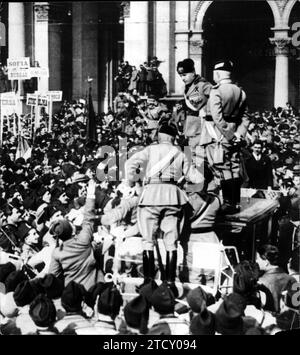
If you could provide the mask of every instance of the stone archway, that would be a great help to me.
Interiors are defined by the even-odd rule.
[[[230,1],[222,2],[214,1],[209,3],[204,1],[199,9],[196,6],[194,19],[196,19],[194,26],[195,32],[201,33],[202,38],[204,39],[202,61],[202,74],[212,81],[212,69],[214,61],[223,58],[231,59],[236,63],[235,78],[239,84],[244,87],[248,95],[251,109],[265,109],[273,107],[275,63],[273,47],[270,42],[269,39],[273,34],[271,29],[274,25],[273,13],[267,2],[254,2]]]

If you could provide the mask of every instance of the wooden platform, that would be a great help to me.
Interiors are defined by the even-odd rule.
[[[230,231],[233,233],[238,233],[242,232],[246,228],[251,230],[251,251],[248,253],[251,255],[251,259],[255,261],[256,245],[256,228],[257,224],[265,220],[268,225],[268,237],[271,233],[272,223],[272,217],[275,211],[279,207],[279,203],[277,200],[263,199],[259,199],[243,197],[241,199],[241,211],[236,214],[223,216],[216,219],[215,227],[217,232],[222,233],[222,231]]]

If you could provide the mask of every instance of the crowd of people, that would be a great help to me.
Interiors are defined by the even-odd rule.
[[[158,98],[163,97],[167,94],[166,84],[161,74],[158,69],[160,62],[157,57],[154,57],[148,61],[150,62],[145,62],[137,68],[129,64],[128,61],[123,62],[118,68],[118,73],[115,78],[117,92],[127,92],[132,94],[147,95],[152,94],[158,97]]]
[[[5,334],[175,334],[179,335],[226,334],[271,334],[300,327],[299,305],[292,301],[297,296],[300,269],[299,263],[300,169],[299,113],[290,106],[250,114],[251,120],[242,151],[243,173],[243,187],[252,188],[254,197],[279,199],[280,207],[276,213],[272,237],[261,236],[256,262],[243,260],[235,266],[232,292],[226,295],[219,291],[214,295],[205,291],[203,278],[193,274],[188,260],[188,277],[197,287],[193,289],[186,288],[181,296],[165,282],[157,279],[157,265],[150,281],[138,287],[136,296],[128,302],[115,278],[107,277],[116,273],[131,277],[144,276],[148,271],[131,263],[117,263],[115,256],[118,248],[123,248],[131,257],[138,253],[142,254],[137,242],[141,238],[137,215],[137,206],[144,187],[140,181],[130,186],[124,182],[125,175],[118,163],[129,153],[156,143],[159,129],[165,122],[173,122],[178,130],[175,142],[183,149],[187,144],[183,126],[185,118],[180,111],[176,111],[159,101],[160,94],[146,77],[146,70],[155,71],[157,58],[150,68],[141,68],[145,79],[125,62],[116,79],[120,86],[112,108],[96,116],[97,142],[86,140],[87,111],[83,101],[63,104],[60,112],[54,115],[52,132],[47,131],[47,115],[43,116],[40,126],[28,141],[32,148],[30,157],[15,159],[20,139],[4,126],[3,139],[0,155],[0,333]],[[190,217],[191,237],[202,224],[195,211],[202,208],[205,201],[210,201],[212,219],[204,228],[212,227],[220,204],[217,196],[198,190],[188,192],[189,203],[195,213]],[[27,130],[32,121],[29,116],[21,116],[22,133]],[[183,273],[179,274],[176,282],[184,279]],[[187,235],[182,235],[183,250]]]

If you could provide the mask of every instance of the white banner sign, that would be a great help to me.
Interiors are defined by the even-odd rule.
[[[30,76],[29,69],[18,68],[14,68],[12,69],[8,69],[8,79],[11,80],[23,80],[30,79]]]
[[[30,77],[49,77],[49,68],[32,67],[30,68],[29,69],[29,73]]]
[[[37,95],[33,94],[27,94],[27,99],[26,104],[30,106],[36,106],[37,102]]]
[[[62,91],[48,91],[50,92],[46,92],[48,93],[46,94],[49,99],[49,101],[51,100],[53,102],[58,102],[62,101]]]
[[[30,58],[28,57],[23,57],[19,58],[8,58],[7,61],[7,66],[8,70],[11,69],[19,68],[20,69],[29,69],[30,67]]]
[[[44,96],[36,94],[27,94],[27,99],[26,104],[30,106],[39,106],[48,107],[48,97],[44,95]]]
[[[11,80],[23,80],[30,79],[30,75],[29,71],[30,65],[30,58],[28,57],[22,57],[18,58],[9,58],[7,59],[8,79]]]
[[[1,94],[0,98],[1,104],[1,115],[9,115],[15,112],[16,112],[17,104],[17,99],[15,93],[3,93],[5,94]]]
[[[10,92],[6,93],[2,93],[0,96],[0,101],[1,109],[0,107],[1,112],[1,116],[10,115],[14,113],[18,114],[18,115],[22,113],[22,106],[21,102],[14,92]]]
[[[48,107],[48,97],[46,96],[38,96],[38,106]]]

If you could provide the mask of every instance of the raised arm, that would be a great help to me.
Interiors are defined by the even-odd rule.
[[[93,235],[93,229],[95,213],[95,195],[96,183],[92,178],[89,182],[87,189],[87,194],[86,201],[84,209],[83,218],[82,229],[78,236],[78,239],[82,242],[87,244],[91,243]]]

